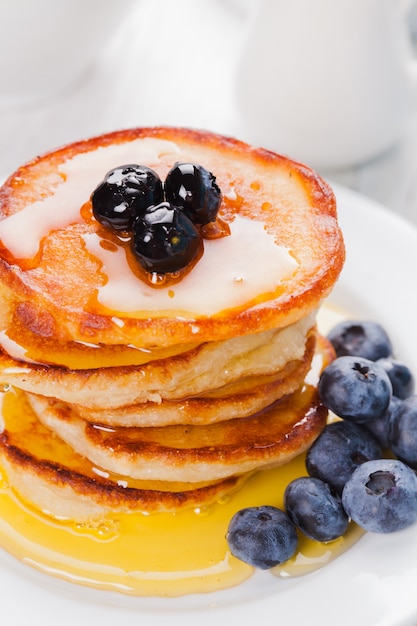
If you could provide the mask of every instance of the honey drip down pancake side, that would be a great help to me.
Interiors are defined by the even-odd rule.
[[[307,448],[323,428],[326,413],[308,376],[317,338],[316,313],[340,273],[344,258],[343,239],[337,221],[335,198],[329,186],[311,169],[287,158],[212,133],[169,128],[151,128],[112,133],[67,146],[33,160],[16,171],[0,189],[0,382],[15,389],[5,400],[5,405],[15,402],[16,420],[8,415],[1,435],[0,454],[14,488],[30,501],[55,515],[91,516],[92,510],[174,508],[216,497],[256,470],[285,462]],[[153,169],[162,180],[178,161],[198,163],[214,174],[223,193],[218,217],[225,225],[222,237],[205,239],[201,258],[175,282],[155,285],[132,265],[131,248],[107,232],[92,214],[91,193],[109,170],[123,163],[140,163]],[[319,340],[315,358],[331,358],[329,347]]]
[[[5,548],[13,534],[13,553],[22,558],[74,581],[74,565],[83,560],[81,582],[96,585],[104,569],[111,586],[120,573],[123,586],[142,594],[143,586],[129,583],[138,575],[159,584],[145,593],[167,592],[163,576],[194,578],[200,582],[184,590],[208,590],[234,584],[249,575],[247,564],[229,567],[224,535],[230,512],[240,502],[249,503],[260,481],[271,495],[270,475],[303,464],[304,454],[326,426],[327,414],[316,388],[321,371],[335,357],[331,344],[317,332],[316,316],[338,278],[346,255],[338,221],[334,194],[327,183],[310,168],[291,159],[214,133],[156,126],[119,131],[64,146],[21,166],[0,189],[0,383],[5,393],[0,395],[0,499],[0,539]],[[190,221],[187,244],[194,236],[198,238],[198,253],[175,272],[169,259],[168,270],[149,270],[138,251],[150,232],[142,227],[156,208],[152,203],[135,214],[122,232],[103,222],[95,204],[95,190],[104,182],[108,193],[110,170],[135,170],[150,167],[162,193],[158,206],[175,220]],[[182,163],[208,175],[219,187],[217,212],[205,223],[169,198],[167,177]],[[192,539],[187,549],[195,554],[183,566],[161,557],[160,530],[170,519],[162,534],[178,552],[186,542],[171,533],[173,526]],[[197,540],[195,517],[203,518],[209,507],[207,533],[204,541]],[[166,220],[162,244],[178,245],[178,228],[169,240]],[[84,534],[93,529],[89,552],[83,550]],[[112,197],[112,213],[123,211],[126,194],[116,206]],[[111,529],[103,541],[98,536],[101,528]]]
[[[187,442],[184,427],[149,429],[149,438],[144,437],[147,429],[132,429],[132,438],[122,437],[117,444],[118,433],[112,429],[106,430],[96,431],[101,443],[95,442],[95,449],[111,450],[129,456],[130,445],[133,441],[133,457],[141,450],[148,461],[150,453],[154,458],[153,470],[158,468],[168,473],[167,480],[156,480],[145,471],[141,479],[109,470],[80,454],[48,427],[41,423],[24,393],[18,390],[5,394],[3,414],[4,425],[0,440],[0,458],[12,485],[20,495],[34,505],[54,516],[83,519],[118,511],[170,510],[209,502],[236,488],[255,470],[286,463],[311,445],[326,423],[327,412],[318,399],[316,385],[319,372],[334,356],[327,342],[321,338],[306,382],[298,390],[251,417],[233,420],[205,427],[193,427],[191,441]],[[52,411],[52,421],[60,419],[60,413]],[[48,410],[42,413],[42,420],[48,420]]]

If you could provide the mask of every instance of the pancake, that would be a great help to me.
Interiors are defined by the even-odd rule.
[[[16,390],[4,398],[0,396],[4,427],[0,437],[0,458],[7,480],[27,506],[38,508],[44,513],[53,517],[77,521],[94,520],[111,513],[126,512],[152,512],[175,511],[190,507],[205,506],[232,492],[242,485],[249,476],[231,477],[220,481],[196,483],[189,483],[150,481],[136,481],[120,474],[112,475],[95,467],[83,457],[77,454],[59,438],[41,424],[31,409],[23,393]]]
[[[203,425],[250,415],[268,406],[280,398],[296,390],[302,383],[310,365],[316,337],[312,334],[307,342],[306,351],[303,359],[299,361],[291,361],[276,375],[264,375],[244,377],[215,391],[205,393],[204,396],[190,397],[175,401],[163,400],[159,402],[150,402],[128,405],[114,409],[89,409],[75,404],[71,405],[72,410],[80,417],[87,421],[100,425],[129,427],[166,426],[176,424],[186,424]]]
[[[55,342],[85,342],[98,345],[132,345],[147,349],[225,340],[290,325],[316,310],[330,291],[342,268],[344,257],[343,241],[337,220],[335,199],[330,187],[310,169],[287,158],[212,133],[174,128],[149,128],[120,131],[72,144],[40,157],[18,169],[6,182],[0,191],[0,280],[9,290],[2,315],[3,331],[7,333],[15,315],[32,332]],[[229,224],[233,236],[204,241],[204,255],[193,269],[176,284],[155,288],[130,270],[131,260],[125,248],[111,244],[91,213],[90,195],[107,170],[121,163],[138,162],[153,168],[163,179],[171,166],[179,160],[201,163],[215,174],[223,195],[219,216]]]
[[[189,425],[157,427],[105,427],[87,422],[76,415],[68,405],[38,396],[27,395],[28,402],[42,424],[51,430],[75,451],[106,471],[117,472],[135,479],[144,480],[192,482],[213,481],[279,464],[288,456],[287,440],[298,439],[299,451],[303,451],[317,435],[324,425],[323,416],[328,414],[321,406],[314,386],[306,383],[302,388],[261,411],[244,418],[231,419],[204,426]],[[317,347],[315,368],[319,367],[316,360],[321,359],[321,370],[324,362],[328,363],[333,351],[325,339],[321,338]],[[307,429],[299,424],[300,418],[309,417]]]
[[[325,426],[327,411],[318,398],[316,384],[319,373],[334,355],[327,341],[321,338],[312,369],[303,388],[285,397],[269,409],[248,418],[232,420],[207,428],[204,441],[201,433],[191,433],[193,445],[185,444],[185,429],[124,429],[126,436],[120,438],[117,432],[106,431],[95,429],[101,441],[95,440],[95,448],[107,451],[107,461],[113,454],[118,459],[117,468],[132,469],[122,459],[133,437],[137,454],[139,446],[138,430],[142,436],[142,459],[154,465],[146,479],[136,479],[119,471],[114,473],[74,450],[73,442],[69,445],[52,428],[61,420],[65,423],[69,419],[70,429],[74,425],[69,408],[38,397],[34,398],[18,390],[4,394],[2,410],[4,425],[0,438],[0,459],[9,480],[21,498],[49,515],[81,521],[119,512],[143,512],[177,510],[187,507],[205,505],[240,487],[251,474],[251,468],[256,470],[286,463],[309,447]],[[155,480],[149,476],[158,465],[168,470],[168,481]],[[207,478],[215,474],[227,474],[221,478]],[[181,475],[188,478],[184,481],[175,479]],[[182,442],[182,447],[168,447]],[[33,411],[31,405],[35,405],[38,415]]]
[[[291,408],[292,399],[284,399],[259,413],[245,418],[237,418],[203,426],[183,425],[160,427],[115,427],[111,428],[90,424],[73,413],[69,406],[37,396],[29,401],[40,421],[64,440],[77,452],[106,470],[116,472],[142,480],[197,482],[217,480],[279,463],[286,451],[284,443],[296,426],[290,419],[294,412]],[[314,419],[308,427],[316,436],[324,423],[321,419],[314,429]],[[312,439],[307,439],[306,446],[312,443]],[[306,449],[300,444],[299,451]]]
[[[288,158],[207,132],[175,128],[147,128],[121,131],[78,142],[44,155],[19,168],[0,189],[0,380],[6,391],[3,412],[4,425],[0,437],[0,461],[13,488],[28,504],[55,517],[82,520],[110,513],[168,511],[212,503],[240,486],[254,472],[288,462],[310,446],[325,426],[327,412],[320,402],[316,388],[318,372],[334,355],[327,341],[317,336],[316,313],[337,279],[344,263],[344,242],[338,225],[335,198],[330,188],[313,170]],[[214,174],[221,191],[220,211],[209,224],[191,224],[199,239],[198,254],[187,267],[166,274],[142,269],[132,247],[132,231],[118,233],[99,223],[92,208],[92,194],[109,170],[126,163],[139,163],[151,168],[163,179],[179,160],[199,164]]]
[[[315,313],[289,327],[230,339],[220,342],[208,342],[189,351],[167,358],[149,362],[139,367],[131,366],[83,370],[71,370],[26,362],[11,358],[4,351],[0,351],[0,378],[3,384],[10,384],[27,391],[94,409],[113,409],[141,402],[159,402],[163,400],[179,400],[218,389],[237,381],[242,377],[279,374],[289,362],[302,360],[305,354],[307,337],[315,321]]]

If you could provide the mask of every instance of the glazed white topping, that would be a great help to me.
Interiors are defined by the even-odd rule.
[[[143,163],[156,166],[162,157],[168,154],[173,155],[173,160],[178,160],[179,150],[175,143],[155,138],[145,138],[100,148],[93,151],[79,154],[59,165],[58,170],[62,178],[58,181],[52,195],[28,205],[24,209],[0,222],[0,239],[5,247],[18,259],[29,259],[34,257],[38,251],[42,238],[48,235],[51,230],[62,228],[69,224],[81,222],[80,208],[89,198],[93,190],[109,170],[118,165],[130,163]]]
[[[88,234],[83,237],[88,251],[102,262],[101,270],[106,278],[106,283],[99,289],[98,300],[106,308],[128,314],[133,312],[174,310],[199,315],[211,315],[226,309],[235,307],[251,300],[260,294],[274,291],[279,283],[297,269],[298,264],[285,247],[276,244],[273,237],[266,232],[264,224],[237,215],[230,225],[231,235],[217,239],[204,241],[204,253],[201,259],[188,274],[177,283],[165,288],[155,288],[136,277],[127,264],[125,251],[121,246],[114,250],[108,250],[100,245],[101,240],[96,233]]]
[[[94,233],[83,236],[87,250],[99,260],[106,284],[98,291],[98,302],[115,313],[114,322],[118,325],[117,313],[133,316],[153,312],[175,311],[188,317],[194,315],[211,315],[249,302],[260,294],[274,292],[282,280],[292,275],[298,265],[288,249],[277,244],[273,236],[266,231],[265,224],[239,215],[231,222],[231,236],[204,241],[204,254],[192,270],[175,285],[154,288],[137,277],[128,265],[125,251],[122,246],[113,251],[102,246],[100,237]],[[77,155],[58,166],[59,175],[49,196],[29,205],[19,212],[0,222],[0,238],[16,259],[34,258],[39,249],[41,240],[53,230],[82,221],[80,210],[90,196],[92,191],[110,169],[122,164],[133,163],[145,164],[156,169],[179,160],[195,160],[195,155],[182,153],[178,145],[172,142],[155,138],[143,138],[120,144],[114,144]],[[196,325],[195,335],[200,331]]]

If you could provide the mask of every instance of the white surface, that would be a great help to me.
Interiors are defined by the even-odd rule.
[[[115,36],[105,53],[79,80],[54,97],[18,107],[0,107],[0,176],[6,176],[24,162],[43,152],[71,141],[119,128],[157,124],[174,124],[204,128],[249,140],[249,134],[238,114],[236,87],[236,67],[250,31],[251,17],[258,0],[140,0],[136,0],[137,7]],[[407,126],[401,141],[377,158],[356,167],[335,171],[319,171],[324,175],[375,199],[394,211],[417,223],[417,115]],[[0,56],[3,64],[14,62],[0,40]],[[412,15],[417,40],[417,8]],[[27,49],[27,64],[31,65],[31,51]],[[357,132],[352,139],[361,143],[361,137]],[[323,77],[318,73],[318,89]],[[280,145],[274,147],[280,153]],[[0,79],[0,102],[2,92]]]
[[[145,624],[149,626],[196,626],[232,623],[281,623],[287,626],[335,626],[415,626],[417,622],[417,597],[415,591],[417,576],[417,524],[404,531],[385,536],[367,534],[349,551],[321,570],[301,578],[288,580],[275,579],[269,572],[258,572],[244,584],[218,593],[182,597],[176,599],[148,598],[132,598],[72,585],[38,573],[0,551],[1,609],[9,626],[57,626],[94,623],[103,626]],[[382,207],[342,187],[336,186],[340,217],[347,245],[347,261],[332,301],[351,310],[357,316],[377,320],[384,324],[391,335],[397,354],[417,373],[417,326],[415,322],[416,297],[414,272],[417,265],[417,231]]]
[[[115,2],[103,2],[103,0],[73,0],[69,1],[43,0],[0,0],[0,46],[2,51],[0,67],[0,105],[16,103],[50,96],[75,82],[92,64],[107,47],[119,24],[127,19],[131,6],[135,4],[135,0],[119,0]]]
[[[314,163],[316,167],[349,167],[378,155],[393,144],[403,133],[415,108],[417,93],[417,69],[411,50],[407,17],[402,4],[397,0],[288,0],[258,0],[259,10],[244,47],[244,52],[237,70],[239,105],[247,131],[263,145],[296,155],[302,161]]]
[[[66,142],[123,127],[156,124],[175,124],[205,128],[246,139],[248,135],[236,112],[235,70],[247,32],[252,0],[137,0],[137,8],[99,62],[77,82],[54,98],[18,107],[0,107],[0,177],[8,174],[25,161]],[[71,626],[78,624],[166,626],[183,626],[266,621],[287,626],[352,626],[417,626],[417,527],[386,537],[366,536],[360,543],[328,567],[306,578],[286,581],[273,579],[269,573],[260,573],[248,583],[222,593],[168,600],[131,598],[84,589],[43,576],[0,552],[1,612],[7,626]],[[377,319],[388,327],[399,355],[417,372],[417,326],[415,322],[415,269],[417,265],[417,233],[408,223],[397,219],[395,213],[417,223],[417,117],[410,124],[402,140],[378,158],[355,168],[320,173],[382,202],[391,212],[343,189],[338,190],[341,220],[348,246],[347,262],[334,298],[361,316]],[[0,45],[2,62],[14,63]]]

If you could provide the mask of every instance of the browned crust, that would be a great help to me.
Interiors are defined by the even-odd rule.
[[[188,380],[182,381],[178,373],[187,374],[196,370],[198,366],[197,359],[200,353],[207,350],[210,355],[211,344],[202,344],[191,350],[165,359],[159,359],[140,366],[126,366],[97,369],[84,369],[71,370],[62,367],[22,362],[9,356],[0,347],[0,370],[2,383],[8,383],[26,391],[55,398],[78,406],[96,410],[123,407],[127,405],[147,401],[150,395],[156,394],[162,398],[171,400],[181,398],[179,394],[186,387],[189,394],[190,386]],[[316,336],[316,327],[308,332],[303,360],[303,365],[308,367],[314,351]],[[275,375],[281,373],[286,376],[283,386],[290,385],[293,368],[302,370],[302,364],[297,361],[288,363],[288,369],[267,371],[267,365],[264,366],[264,374]],[[226,383],[216,376],[211,389],[205,387],[203,392],[214,391]]]
[[[342,236],[337,224],[337,215],[335,199],[330,187],[314,172],[306,166],[266,150],[252,147],[235,139],[203,131],[179,128],[155,127],[119,131],[75,143],[37,158],[20,168],[8,180],[0,191],[0,215],[4,217],[22,209],[27,203],[48,193],[48,185],[57,165],[76,154],[114,143],[130,141],[140,137],[157,137],[183,143],[189,142],[203,146],[238,164],[233,173],[245,170],[245,164],[250,163],[262,168],[266,176],[273,176],[274,171],[285,172],[298,188],[302,188],[310,203],[308,214],[295,216],[288,208],[270,215],[271,231],[278,234],[280,243],[290,248],[302,264],[310,253],[315,259],[309,268],[305,265],[295,278],[285,280],[275,294],[266,295],[263,302],[251,302],[238,309],[228,309],[215,316],[198,318],[200,329],[199,340],[223,339],[241,334],[256,332],[289,324],[303,317],[326,297],[339,276],[344,260],[344,248]],[[0,280],[7,284],[16,295],[11,305],[12,310],[28,300],[36,304],[40,317],[45,316],[39,330],[61,341],[82,340],[112,344],[120,343],[120,331],[111,321],[114,312],[108,313],[83,307],[78,303],[97,287],[97,279],[92,279],[91,268],[83,275],[74,275],[66,288],[74,300],[73,305],[61,303],[58,290],[51,286],[46,289],[47,280],[40,273],[24,271],[17,262],[9,263],[3,257],[0,261]],[[148,346],[159,346],[195,342],[190,322],[175,316],[159,318],[131,318],[123,316],[123,338]],[[225,210],[245,214],[264,220],[265,216],[253,201],[254,193],[244,179],[239,181],[244,202],[238,206],[229,203]],[[68,239],[73,237],[75,242],[82,225],[74,225],[68,232]],[[309,227],[300,238],[300,219]],[[35,328],[31,318],[31,330]]]
[[[255,377],[259,383],[254,387],[251,377],[238,381],[243,383],[243,388],[247,385],[246,390],[236,393],[227,393],[234,384],[228,385],[222,389],[223,395],[210,397],[207,393],[200,397],[193,397],[175,401],[163,400],[159,403],[149,402],[123,406],[112,410],[104,409],[91,409],[77,405],[72,406],[74,412],[87,421],[98,425],[119,426],[167,426],[175,424],[185,424],[204,425],[238,417],[244,417],[262,409],[284,396],[294,391],[301,383],[307,373],[311,363],[311,356],[314,349],[314,338],[310,337],[304,359],[299,361],[292,361],[277,375]]]
[[[145,438],[141,438],[141,429],[131,429],[125,433],[121,427],[110,433],[85,423],[86,437],[96,446],[112,450],[112,455],[116,460],[119,455],[126,455],[132,458],[133,462],[151,463],[157,459],[172,467],[190,467],[194,464],[204,463],[215,464],[221,460],[221,464],[232,465],[243,460],[255,459],[261,464],[301,449],[305,440],[307,446],[322,429],[327,417],[327,411],[315,394],[307,411],[301,415],[297,415],[294,423],[281,422],[280,418],[286,409],[291,409],[292,395],[288,396],[255,415],[205,426],[172,426],[169,433],[157,428],[147,428],[142,431]],[[164,435],[173,439],[171,445],[163,444]],[[152,430],[156,430],[157,441],[152,441]],[[198,441],[204,442],[201,446]]]
[[[86,497],[95,503],[108,509],[124,511],[147,511],[151,512],[166,511],[177,511],[185,508],[209,504],[226,493],[230,493],[236,489],[243,483],[244,477],[232,476],[198,488],[181,491],[174,491],[151,489],[138,489],[121,486],[111,481],[99,477],[93,478],[71,470],[61,464],[37,458],[18,447],[10,444],[7,432],[3,432],[0,436],[0,453],[6,466],[10,463],[14,471],[25,472],[31,474],[47,484],[59,489],[70,488],[76,496]]]
[[[7,430],[0,435],[0,454],[6,467],[10,464],[14,471],[24,472],[54,488],[70,488],[74,495],[86,497],[95,503],[115,510],[145,510],[149,511],[174,510],[208,503],[240,486],[242,478],[234,475],[200,488],[183,491],[162,491],[155,489],[147,490],[124,487],[104,478],[93,478],[75,471],[56,462],[38,458],[18,446],[11,444]],[[228,461],[232,462],[236,456],[263,458],[260,465],[264,468],[286,462],[307,449],[324,428],[327,412],[322,405],[316,404],[307,411],[303,419],[274,443],[267,442],[267,450],[261,438],[257,443],[246,444],[242,442],[240,446],[230,446],[227,450]],[[196,452],[198,460],[211,461],[222,457],[226,450],[207,447]],[[176,464],[182,455],[180,450],[165,450],[165,462]],[[151,453],[151,447],[146,451]]]
[[[7,412],[5,413],[6,425],[0,436],[0,458],[13,488],[32,504],[42,509],[50,510],[52,502],[55,515],[62,515],[62,508],[67,508],[68,502],[72,508],[70,517],[75,519],[98,515],[111,511],[172,511],[191,506],[201,506],[237,489],[253,470],[281,464],[287,462],[308,448],[325,426],[327,412],[319,400],[317,390],[312,386],[308,386],[301,397],[298,391],[278,402],[279,412],[275,415],[273,407],[250,418],[234,420],[239,427],[232,427],[232,435],[227,441],[227,432],[223,444],[217,440],[211,443],[211,427],[201,430],[200,449],[169,448],[168,442],[148,445],[144,455],[145,460],[156,453],[169,466],[193,462],[218,463],[228,466],[231,474],[233,463],[253,459],[254,463],[250,470],[239,477],[236,472],[222,479],[197,486],[188,482],[185,489],[178,488],[178,483],[171,490],[169,482],[163,482],[164,488],[141,489],[130,486],[124,488],[115,480],[121,476],[107,479],[92,473],[93,465],[75,453],[32,416],[23,429],[17,416],[16,432],[7,430]],[[319,336],[318,346],[324,366],[335,356],[328,341]],[[48,444],[46,448],[54,460],[35,453],[31,448],[38,449],[39,443]],[[117,442],[111,440],[111,445],[116,445],[115,453],[117,457]],[[125,440],[120,443],[126,451]],[[68,459],[59,463],[59,458]],[[276,432],[270,432],[273,425]]]
[[[112,472],[117,472],[139,479],[192,481],[213,480],[283,462],[306,448],[324,427],[328,411],[322,406],[316,387],[309,385],[308,384],[255,414],[202,426],[184,425],[163,427],[127,428],[98,428],[81,419],[74,414],[70,406],[38,398],[28,399],[40,422],[60,437],[79,454],[90,459],[92,463]],[[321,359],[322,367],[331,357],[327,340],[321,337],[317,354]]]

